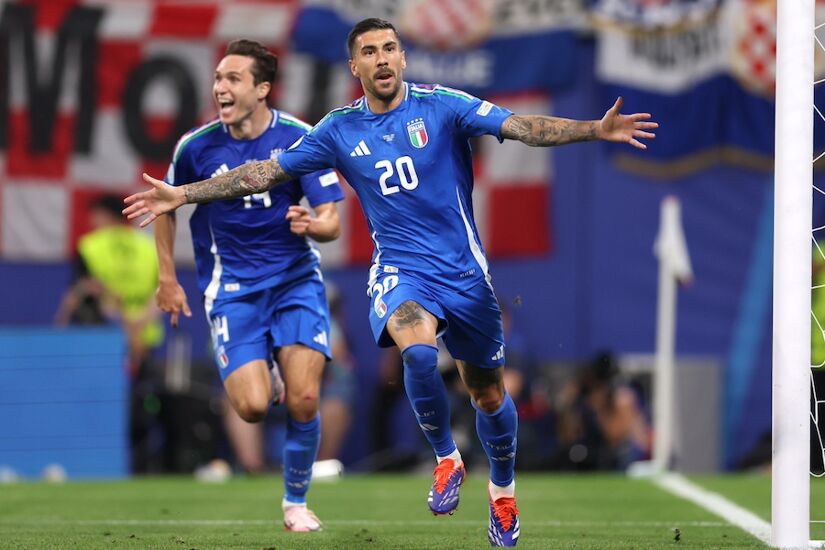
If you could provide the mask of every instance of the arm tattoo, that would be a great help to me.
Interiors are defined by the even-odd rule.
[[[409,328],[426,320],[425,310],[420,305],[415,302],[408,300],[401,304],[391,315],[390,320],[396,330],[400,329]]]
[[[597,138],[596,132],[598,121],[582,121],[538,115],[528,115],[524,116],[512,115],[506,119],[502,125],[501,134],[503,138],[517,140],[531,146],[547,146],[560,145],[575,142],[593,140]]]
[[[232,198],[242,197],[250,194],[263,192],[282,182],[289,180],[290,176],[283,170],[277,159],[258,162],[246,163],[228,172],[221,174],[210,179],[183,186],[187,203],[200,203]]]

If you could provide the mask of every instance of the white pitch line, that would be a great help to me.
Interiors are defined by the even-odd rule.
[[[718,494],[695,485],[679,474],[664,474],[654,479],[654,483],[661,488],[673,494],[691,502],[720,517],[729,523],[738,527],[766,544],[771,545],[771,524],[746,509]]]
[[[0,525],[81,525],[92,526],[96,525],[119,526],[258,526],[276,525],[281,522],[274,520],[220,520],[198,519],[118,519],[76,520],[49,518],[15,518],[0,521]],[[731,524],[725,522],[701,521],[685,521],[677,520],[666,522],[640,521],[583,521],[542,520],[529,522],[531,526],[550,527],[634,527],[671,528],[676,525],[698,527],[727,527]],[[351,520],[324,520],[324,524],[344,526],[350,525],[377,526],[426,526],[431,527],[439,525],[439,520],[373,520],[353,519]],[[450,526],[458,525],[467,526],[483,524],[485,519],[473,520],[461,520],[452,517],[448,522],[441,522],[441,525]]]

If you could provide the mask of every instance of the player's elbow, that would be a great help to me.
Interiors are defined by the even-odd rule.
[[[311,232],[310,236],[318,242],[328,242],[336,240],[340,236],[341,232],[340,223],[336,215],[335,219],[325,220],[322,224],[318,224],[321,226],[317,231]]]

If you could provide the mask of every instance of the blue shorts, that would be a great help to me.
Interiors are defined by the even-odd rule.
[[[370,288],[370,309],[369,318],[374,337],[380,347],[390,347],[395,345],[386,329],[386,323],[393,312],[406,301],[416,302],[438,319],[438,331],[453,358],[484,368],[494,368],[504,365],[504,343],[501,311],[492,287],[483,281],[468,290],[459,291],[424,281],[408,274],[380,272]]]
[[[296,344],[301,344],[321,352],[329,360],[331,356],[329,345],[329,315],[324,286],[317,274],[313,274],[285,284],[234,298],[221,298],[214,301],[211,309],[207,308],[207,316],[211,325],[215,358],[223,381],[239,367],[251,361],[261,359],[268,360],[281,347]]]

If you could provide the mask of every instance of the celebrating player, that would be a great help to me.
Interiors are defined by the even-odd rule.
[[[329,358],[329,316],[317,253],[306,237],[329,242],[341,233],[335,202],[344,199],[334,170],[319,171],[308,171],[273,190],[263,189],[239,198],[198,205],[190,221],[199,282],[211,326],[215,357],[230,403],[240,417],[250,423],[263,420],[271,403],[286,401],[288,412],[286,441],[283,454],[285,496],[282,503],[285,527],[291,531],[318,531],[322,523],[306,505],[306,496],[320,437],[319,392],[325,360]],[[229,44],[215,72],[213,93],[220,117],[184,135],[177,144],[166,180],[175,187],[230,171],[249,162],[274,158],[306,133],[311,127],[286,113],[270,108],[266,101],[276,76],[277,58],[256,41],[237,40]],[[184,292],[176,278],[173,256],[175,225],[174,213],[159,217],[155,235],[160,268],[157,302],[163,310],[171,313],[171,322],[176,325],[180,314],[191,315]],[[297,203],[305,195],[318,217]],[[273,356],[282,367],[286,388],[276,365],[269,361]]]
[[[450,431],[450,414],[445,387],[436,367],[438,335],[456,360],[476,411],[476,428],[490,463],[488,539],[493,546],[515,546],[520,534],[514,480],[517,422],[516,410],[502,383],[505,354],[501,318],[474,218],[471,197],[473,182],[469,137],[488,134],[534,146],[551,146],[598,139],[645,147],[638,139],[655,137],[649,114],[620,115],[621,98],[599,120],[581,121],[537,115],[521,116],[460,91],[440,86],[420,86],[402,80],[406,62],[397,31],[390,22],[370,18],[357,23],[348,36],[351,72],[362,84],[364,96],[347,107],[331,111],[309,134],[275,159],[247,165],[195,184],[170,189],[158,180],[144,176],[154,189],[128,197],[125,213],[132,218],[148,214],[143,224],[185,203],[199,203],[262,192],[290,179],[327,167],[337,167],[355,189],[367,219],[375,248],[369,282],[370,320],[375,339],[382,346],[398,345],[403,357],[405,390],[421,427],[434,450],[438,462],[428,502],[433,514],[452,514],[457,507],[465,470]]]

